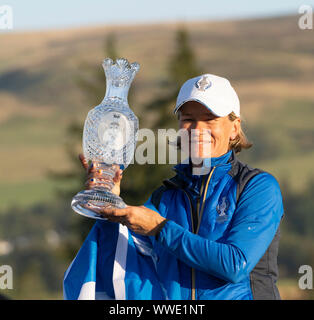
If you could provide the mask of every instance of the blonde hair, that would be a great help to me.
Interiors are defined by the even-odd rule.
[[[232,149],[236,152],[234,153],[240,153],[242,149],[248,149],[253,146],[253,143],[249,142],[241,126],[241,124],[240,122],[239,132],[236,138],[232,140],[230,140],[229,145],[229,150],[233,150]],[[229,120],[232,121],[236,120],[238,118],[233,111],[228,116]]]

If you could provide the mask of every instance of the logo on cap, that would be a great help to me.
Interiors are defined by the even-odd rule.
[[[200,90],[200,91],[204,91],[211,87],[212,83],[208,78],[207,76],[202,76],[202,78],[198,80],[195,84],[196,88]]]

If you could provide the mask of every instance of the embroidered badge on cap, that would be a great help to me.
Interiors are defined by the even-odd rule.
[[[211,87],[212,83],[208,78],[207,76],[202,76],[202,78],[198,80],[195,84],[196,88],[200,90],[200,91],[204,91]]]

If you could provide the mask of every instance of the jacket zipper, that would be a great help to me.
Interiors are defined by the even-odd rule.
[[[205,176],[203,176],[202,179],[200,191],[200,195],[197,199],[196,212],[198,216],[197,217],[197,221],[198,223],[200,216],[199,218],[200,206],[200,199],[203,192],[204,184]]]
[[[202,201],[201,212],[199,214],[198,225],[196,231],[196,233],[197,235],[200,227],[200,224],[202,217],[204,209],[204,204],[208,188],[209,184],[210,181],[214,171],[216,168],[216,166],[215,165],[209,175],[208,179],[207,180],[205,189],[203,193],[203,197]]]
[[[187,192],[183,189],[181,189],[187,197],[189,201],[190,209],[191,220],[192,228],[192,232],[195,233],[195,229],[193,219],[193,211],[192,203],[190,197]],[[191,279],[192,283],[191,294],[191,299],[194,300],[195,300],[195,272],[194,268],[191,268]]]
[[[204,204],[209,183],[211,179],[213,173],[216,167],[215,165],[211,171],[207,180],[205,189],[203,193],[203,197],[202,201],[201,212],[199,212],[200,197],[199,199],[198,197],[197,204],[197,210],[196,214],[198,215],[198,223],[196,231],[195,232],[195,227],[193,221],[193,209],[190,197],[186,191],[182,189],[181,189],[186,195],[189,201],[190,207],[190,211],[192,227],[192,232],[196,234],[198,233],[200,225],[200,223],[203,213],[204,208]],[[191,294],[191,299],[194,300],[196,299],[195,288],[195,269],[191,267],[191,279],[192,283]],[[200,195],[201,193],[202,195],[202,190],[204,187],[204,177],[202,180],[201,191]]]

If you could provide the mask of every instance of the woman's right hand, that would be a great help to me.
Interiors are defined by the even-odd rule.
[[[79,154],[79,158],[82,165],[86,171],[87,175],[87,180],[85,184],[86,189],[91,189],[97,186],[102,186],[101,179],[101,174],[94,168],[93,164],[89,165],[83,154]],[[114,183],[114,187],[111,190],[111,192],[118,196],[120,195],[120,187],[122,176],[123,170],[122,170],[116,165],[117,166],[117,170],[114,178],[113,179]],[[94,181],[98,181],[97,183]]]

